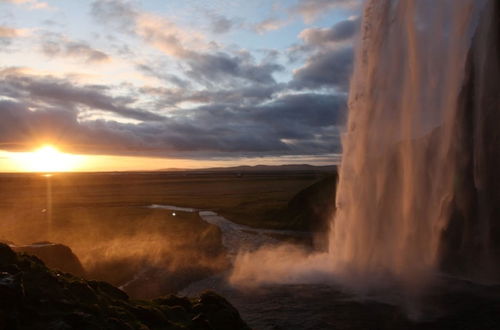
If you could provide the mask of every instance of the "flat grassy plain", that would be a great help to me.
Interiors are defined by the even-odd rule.
[[[153,292],[172,292],[194,280],[225,269],[228,265],[218,228],[201,220],[197,213],[176,211],[174,216],[172,211],[149,208],[153,204],[163,204],[215,211],[233,221],[252,226],[270,228],[287,228],[287,220],[279,217],[279,212],[296,193],[325,176],[322,172],[224,173],[170,172],[149,172],[145,173],[66,173],[43,176],[39,174],[0,174],[0,239],[20,244],[47,241],[61,243],[71,247],[89,273],[89,277],[105,280],[117,285],[125,284],[138,273],[145,272],[151,277],[166,278],[163,282],[147,288],[131,283],[128,291],[139,296],[151,296]]]
[[[47,186],[51,185],[52,199],[52,209],[55,215],[63,209],[94,208],[133,208],[147,206],[153,204],[163,204],[212,210],[226,216],[236,222],[259,227],[286,228],[286,219],[274,219],[275,211],[282,207],[299,191],[324,177],[323,173],[306,172],[302,173],[253,173],[240,176],[234,173],[158,173],[103,173],[81,174],[56,174],[48,178],[37,174],[8,174],[0,175],[0,214],[4,217],[20,215],[25,218],[40,217],[40,210],[47,209]]]

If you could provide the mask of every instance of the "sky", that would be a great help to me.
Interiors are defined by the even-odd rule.
[[[361,0],[149,0],[145,1],[123,0],[0,0],[0,171],[17,170],[10,156],[14,152],[25,152],[50,144],[67,153],[87,155],[83,170],[122,170],[260,164],[307,163],[321,165],[335,163],[341,150],[341,134],[346,118],[348,86],[353,63],[353,51],[359,24]]]

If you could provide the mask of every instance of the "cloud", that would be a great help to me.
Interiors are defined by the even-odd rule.
[[[244,51],[235,51],[229,52],[216,49],[207,41],[203,35],[197,32],[187,30],[162,17],[141,11],[135,7],[129,2],[116,0],[94,1],[92,7],[92,13],[97,20],[105,24],[113,24],[125,32],[141,39],[150,45],[168,55],[182,62],[184,74],[201,85],[212,87],[221,84],[225,85],[237,82],[275,84],[273,74],[284,69],[280,64],[265,62],[257,63],[249,53]],[[185,80],[178,76],[170,73],[155,73],[155,77],[169,81],[179,86],[186,85]],[[154,71],[158,72],[157,68],[150,65],[140,67],[141,71],[151,75]]]
[[[13,38],[18,36],[19,34],[18,30],[4,26],[0,26],[0,38]]]
[[[104,24],[112,26],[118,30],[137,37],[168,55],[176,57],[184,57],[188,52],[188,48],[204,49],[209,47],[209,45],[200,33],[182,28],[171,21],[161,16],[141,11],[135,7],[129,1],[111,0],[102,0],[100,1],[94,1],[91,6],[91,13],[96,20]]]
[[[181,61],[177,68],[185,77],[173,73],[174,71],[167,69],[161,61],[155,63],[154,62],[137,64],[137,68],[143,73],[161,80],[179,88],[193,88],[193,85],[197,85],[215,90],[232,86],[246,86],[256,84],[262,84],[271,85],[276,84],[273,75],[286,69],[283,66],[277,63],[271,58],[265,58],[258,63],[250,53],[243,51],[236,51],[232,53],[224,52],[219,52],[205,53],[189,51]]]
[[[254,83],[269,84],[275,84],[273,73],[285,70],[281,65],[274,63],[255,63],[254,59],[249,53],[243,52],[235,55],[231,55],[223,52],[211,53],[213,54],[197,53],[190,53],[186,60],[189,66],[187,73],[191,78],[203,83],[208,86],[212,86],[222,83],[227,83],[231,84],[237,79]]]
[[[132,107],[133,99],[122,97],[112,97],[107,95],[108,87],[100,86],[96,85],[92,86],[81,86],[72,84],[70,81],[51,77],[38,77],[24,74],[11,70],[1,70],[0,75],[3,81],[0,81],[0,95],[23,102],[27,106],[34,110],[43,109],[50,107],[59,108],[64,108],[76,110],[81,107],[90,110],[98,110],[114,114],[125,118],[129,118],[141,121],[154,120],[161,120],[165,118],[157,114]]]
[[[283,20],[275,18],[268,18],[254,25],[253,28],[254,31],[260,34],[263,34],[268,32],[277,30],[283,27],[288,24],[288,21]]]
[[[137,109],[132,106],[136,101],[132,96],[119,98],[108,96],[108,88],[100,86],[75,86],[68,82],[46,77],[33,77],[10,70],[0,85],[0,94],[9,98],[0,102],[0,143],[14,149],[24,145],[32,145],[34,141],[49,141],[67,146],[67,150],[76,152],[130,155],[144,155],[170,157],[225,157],[279,155],[312,155],[330,153],[339,150],[338,126],[342,124],[345,107],[345,96],[310,93],[275,95],[284,91],[279,88],[250,87],[240,90],[186,92],[175,100],[164,99],[165,102],[184,102],[197,99],[206,103],[200,106],[169,111],[165,117],[156,115],[145,109]],[[89,108],[98,109],[141,120],[137,123],[129,123],[99,118],[84,118],[80,115]],[[153,90],[144,89],[140,91],[154,97]],[[163,95],[168,91],[158,90],[158,95]],[[241,102],[239,96],[246,98],[249,102]]]
[[[17,29],[6,26],[0,25],[0,45],[5,47],[11,44],[14,39],[27,36],[30,34],[30,30],[24,29]],[[4,51],[7,49],[3,49]]]
[[[174,85],[179,88],[185,89],[190,87],[191,83],[187,80],[182,78],[175,74],[168,73],[166,69],[158,65],[154,66],[152,63],[151,65],[145,64],[138,64],[137,69],[146,75],[153,77],[168,83]]]
[[[239,25],[236,21],[232,19],[228,19],[227,17],[221,15],[210,13],[208,15],[210,22],[210,27],[211,31],[217,34],[222,34],[227,33],[233,29],[235,27]]]
[[[351,17],[351,18],[341,21],[328,28],[307,28],[300,32],[298,36],[302,42],[294,45],[287,50],[287,55],[290,62],[295,62],[305,56],[311,57],[309,56],[318,52],[330,52],[341,48],[352,47],[354,43],[354,39],[358,32],[360,27],[360,17]]]
[[[91,151],[95,148],[95,152],[105,152],[111,148],[120,146],[124,143],[132,147],[135,143],[125,135],[111,126],[103,127],[98,121],[93,125],[81,124],[77,118],[77,112],[64,108],[43,108],[33,112],[23,102],[0,101],[0,139],[3,149],[16,151],[29,149],[37,145],[50,142],[62,146],[69,151]]]
[[[41,39],[42,52],[46,55],[52,57],[57,56],[71,58],[79,58],[89,64],[97,64],[107,62],[111,60],[110,56],[102,51],[93,48],[85,42],[79,41],[73,41],[63,36],[56,34],[45,34]]]
[[[352,72],[354,55],[352,46],[344,48],[319,52],[309,57],[305,65],[294,72],[293,80],[290,82],[290,86],[297,89],[312,88],[319,88],[326,87],[335,88],[340,91],[347,91],[349,83],[350,76]]]
[[[320,16],[335,8],[339,8],[356,9],[360,6],[363,0],[299,0],[298,3],[290,8],[290,13],[300,15],[306,23],[311,23],[315,20]]]
[[[346,20],[338,22],[329,28],[309,28],[302,31],[298,36],[304,43],[296,45],[289,50],[288,55],[291,62],[306,55],[305,64],[294,71],[293,78],[289,85],[292,88],[298,89],[333,88],[338,91],[347,92],[351,73],[352,74],[354,53],[353,49],[354,39],[358,32],[360,23],[359,18],[351,18]]]
[[[23,5],[27,6],[30,9],[49,9],[50,7],[48,3],[36,0],[0,0],[0,2],[13,3],[11,4]]]
[[[329,29],[306,29],[300,36],[305,60],[303,66],[294,71],[291,83],[280,82],[286,69],[280,62],[281,56],[274,52],[256,54],[237,47],[211,43],[202,31],[192,31],[176,24],[167,18],[141,10],[138,2],[114,0],[92,1],[91,13],[107,32],[100,31],[101,41],[109,41],[109,51],[117,55],[116,45],[122,42],[134,47],[134,56],[123,55],[124,62],[129,63],[135,78],[119,85],[83,84],[66,71],[66,79],[13,69],[0,70],[0,137],[0,142],[18,146],[46,139],[68,143],[74,152],[167,157],[186,157],[193,158],[329,154],[340,150],[339,128],[342,124],[346,105],[345,92],[352,63],[352,49],[348,46],[353,34],[351,22],[339,23]],[[51,33],[39,33],[42,52],[49,57],[75,58],[88,64],[97,64],[110,60],[110,56],[89,42],[74,40],[61,34]],[[228,33],[242,22],[213,14],[209,25],[213,33]],[[261,32],[269,31],[287,21],[271,20],[262,22]],[[123,44],[123,51],[128,55],[132,52]],[[138,87],[142,80],[152,85]]]
[[[238,86],[226,89],[211,89],[197,90],[177,88],[148,87],[144,87],[139,90],[139,93],[157,98],[156,108],[177,108],[184,103],[207,105],[214,104],[221,107],[232,106],[254,105],[272,100],[276,93],[285,92],[286,84],[278,84],[270,85],[257,84],[249,86]]]
[[[335,43],[339,43],[345,41],[352,41],[352,39],[357,33],[359,28],[360,22],[358,17],[354,19],[349,19],[341,21],[329,28],[309,28],[304,30],[299,34],[299,38],[303,40],[305,44],[312,46],[319,47],[324,47]]]
[[[130,2],[115,0],[92,1],[91,8],[91,15],[100,22],[112,25],[121,31],[125,31],[134,34],[135,22],[139,14],[138,10],[134,8]]]

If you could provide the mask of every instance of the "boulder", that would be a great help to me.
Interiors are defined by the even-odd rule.
[[[49,242],[40,242],[27,245],[12,247],[14,251],[34,255],[43,261],[47,267],[56,269],[81,277],[85,276],[85,271],[78,258],[69,247],[61,244],[57,244]]]
[[[240,317],[238,311],[223,298],[214,293],[205,293],[196,299],[172,296],[156,299],[152,301],[140,300],[130,300],[127,294],[105,282],[88,281],[60,271],[47,268],[41,260],[36,257],[22,253],[16,254],[8,245],[0,243],[0,329],[227,329],[236,330],[249,328]]]

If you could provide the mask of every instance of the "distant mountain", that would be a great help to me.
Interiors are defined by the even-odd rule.
[[[206,173],[215,172],[240,172],[244,173],[255,172],[280,172],[284,171],[297,172],[335,172],[337,168],[337,165],[333,165],[317,166],[306,164],[288,164],[286,165],[258,165],[252,166],[246,165],[230,167],[217,167],[197,169],[189,169],[173,168],[161,169],[158,171],[175,172],[179,171],[192,172],[202,172]]]

